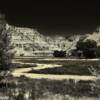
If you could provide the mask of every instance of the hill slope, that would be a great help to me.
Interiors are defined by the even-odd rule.
[[[83,37],[85,37],[85,39],[91,39],[96,41],[99,46],[100,44],[100,32],[95,32],[92,34],[86,34],[85,36],[83,35],[77,35],[69,36],[68,38],[61,36],[57,36],[53,37],[53,38],[48,36],[44,36],[44,35],[39,33],[37,30],[30,28],[17,27],[6,24],[6,29],[10,37],[11,44],[15,47],[14,49],[18,54],[19,56],[21,53],[25,53],[27,55],[32,55],[34,51],[35,52],[53,52],[55,50],[65,50],[68,54],[70,50],[75,49],[76,44],[79,39]]]

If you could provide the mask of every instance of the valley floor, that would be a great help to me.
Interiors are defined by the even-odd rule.
[[[89,76],[83,75],[85,76],[75,75],[55,75],[51,74],[51,75],[47,73],[48,74],[43,74],[29,73],[28,72],[32,70],[37,70],[49,68],[62,67],[62,65],[52,64],[37,64],[37,67],[22,68],[16,68],[13,72],[12,70],[12,75],[15,77],[19,77],[23,75],[29,78],[36,79],[45,79],[60,80],[68,79],[81,80],[96,80],[96,76]]]
[[[94,88],[95,84],[95,81],[98,77],[95,76],[90,74],[88,68],[92,66],[93,66],[98,69],[98,65],[100,64],[100,59],[75,59],[57,58],[47,57],[49,58],[43,57],[20,57],[13,60],[13,64],[17,65],[13,67],[11,71],[12,77],[10,80],[14,82],[11,82],[10,89],[6,90],[8,89],[4,90],[7,91],[12,90],[10,91],[13,95],[12,91],[14,91],[14,95],[9,97],[13,98],[16,97],[18,98],[20,94],[21,95],[27,99],[24,100],[100,100],[99,95],[98,97],[99,91],[100,90]],[[15,99],[13,100],[17,100],[19,99]],[[25,99],[20,99],[23,100]],[[30,98],[32,99],[29,99]]]

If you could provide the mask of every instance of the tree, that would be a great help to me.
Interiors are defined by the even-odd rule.
[[[0,35],[0,68],[1,70],[5,70],[8,69],[9,64],[10,60],[10,57],[8,51],[8,44],[7,35],[5,30],[4,29]]]
[[[1,20],[0,18],[0,22],[3,22],[1,23],[0,24],[0,70],[8,70],[11,65],[11,58],[12,54],[10,52],[11,45],[10,47],[9,43],[10,45],[9,37],[7,33],[8,33],[9,29],[7,31],[6,28],[6,21],[2,18]],[[2,20],[4,21],[1,21]]]
[[[83,53],[84,57],[88,58],[92,58],[96,57],[96,51],[95,51],[97,47],[97,45],[96,41],[92,40],[89,40],[89,39],[85,41],[80,40],[78,41],[76,47],[78,52],[80,49]]]

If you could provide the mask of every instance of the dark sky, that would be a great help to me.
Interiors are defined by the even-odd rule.
[[[13,0],[13,2],[8,2],[0,3],[1,7],[1,11],[6,14],[6,18],[9,24],[20,26],[31,27],[38,29],[41,33],[48,35],[49,34],[51,35],[56,34],[60,34],[65,35],[69,33],[71,34],[76,33],[86,33],[94,31],[97,26],[100,25],[100,6],[98,2],[94,2],[91,0],[91,2],[82,2],[82,0],[76,2],[76,0],[74,0],[74,2],[70,0],[67,2],[61,1],[62,0],[58,1],[42,1],[44,0],[31,2],[29,0],[26,2],[21,2]]]

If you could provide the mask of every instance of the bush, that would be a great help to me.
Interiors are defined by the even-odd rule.
[[[58,50],[54,51],[53,56],[56,57],[66,57],[66,51],[56,51]]]
[[[23,53],[19,55],[22,57],[25,55]]]

